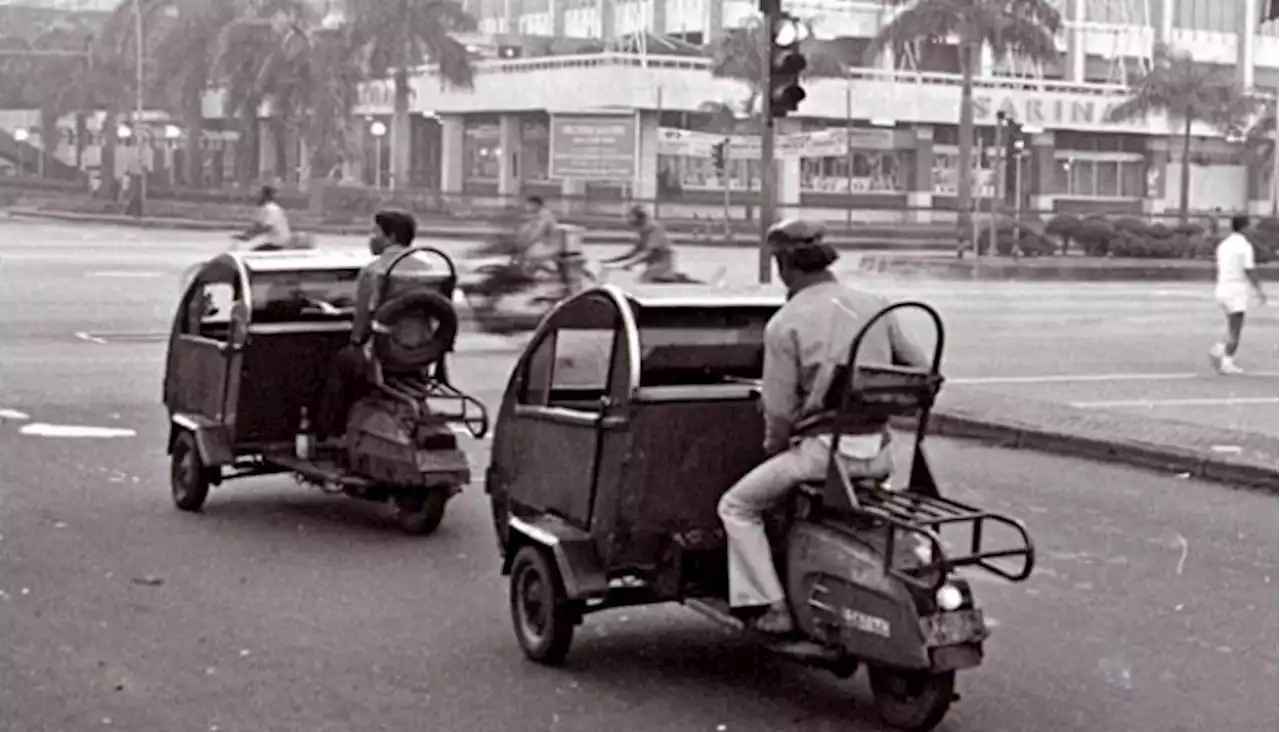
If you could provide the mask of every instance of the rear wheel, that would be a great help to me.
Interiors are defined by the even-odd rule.
[[[449,494],[443,487],[418,491],[402,492],[393,496],[392,501],[396,524],[405,533],[417,536],[426,536],[431,534],[439,527],[444,515]]]
[[[926,732],[937,726],[946,715],[955,697],[955,670],[934,674],[919,672],[901,672],[872,667],[867,670],[877,712],[883,721],[893,728],[910,732]]]
[[[210,487],[209,469],[205,466],[200,456],[195,437],[190,431],[183,431],[176,436],[171,454],[171,490],[174,503],[180,511],[197,512],[201,510],[207,498]]]
[[[575,622],[572,605],[565,592],[561,577],[548,551],[542,547],[527,545],[519,549],[513,563],[510,578],[510,602],[514,628],[519,642],[527,657],[536,662],[552,666],[562,665],[572,644]]]

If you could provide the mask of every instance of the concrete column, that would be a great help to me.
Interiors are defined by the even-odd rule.
[[[441,134],[441,191],[446,194],[461,194],[464,190],[465,170],[464,165],[465,123],[463,115],[440,114]]]
[[[704,42],[708,42],[718,36],[724,29],[724,4],[725,0],[705,0],[704,3],[706,15],[706,26],[704,30]]]
[[[565,215],[574,215],[579,214],[586,210],[585,199],[587,186],[585,181],[577,179],[563,179],[561,193],[566,199],[561,207],[560,214]]]
[[[933,201],[934,128],[929,125],[920,125],[914,129],[914,171],[912,183],[907,194],[908,221],[914,223],[931,223],[933,218],[931,208]]]
[[[1237,66],[1240,82],[1245,89],[1251,89],[1255,83],[1256,41],[1257,30],[1261,16],[1259,0],[1240,0],[1242,7],[1242,12],[1237,45],[1238,53]]]
[[[668,0],[649,0],[650,4],[651,16],[650,31],[656,35],[664,35],[667,31],[667,6]]]
[[[632,183],[633,198],[643,201],[653,201],[657,199],[658,167],[658,114],[650,112],[641,112],[637,114],[639,129],[639,143],[636,151],[635,178]]]
[[[1143,200],[1143,212],[1149,214],[1162,214],[1166,209],[1165,203],[1168,167],[1170,162],[1170,151],[1168,138],[1162,137],[1149,137],[1146,142],[1146,194]]]
[[[1053,191],[1056,161],[1054,156],[1055,142],[1054,132],[1045,132],[1032,136],[1029,161],[1024,172],[1027,176],[1026,182],[1029,208],[1042,216],[1051,213],[1054,209],[1056,198]]]
[[[799,157],[779,158],[775,156],[775,176],[777,203],[776,214],[779,220],[786,217],[803,215],[800,208],[801,192],[800,188],[801,178],[801,161]],[[788,118],[776,121],[776,133],[780,135],[802,132],[802,124],[797,120]]]
[[[1253,216],[1270,216],[1275,214],[1277,203],[1277,182],[1274,158],[1271,165],[1249,165],[1246,170],[1247,180],[1247,212]]]
[[[502,19],[503,32],[509,34],[518,32],[518,20],[516,12],[517,0],[503,0],[503,21]]]
[[[269,172],[273,176],[280,176],[283,172],[276,170],[277,156],[276,149],[277,141],[268,120],[259,120],[257,124],[259,129],[259,148],[258,177],[262,177]]]
[[[519,195],[523,176],[523,172],[520,160],[522,149],[521,120],[517,115],[505,114],[499,118],[499,151],[501,155],[499,167],[498,195],[514,197]]]
[[[569,0],[548,0],[551,19],[551,33],[552,37],[559,38],[565,36],[565,14]]]
[[[606,41],[611,40],[616,36],[615,13],[616,0],[596,0],[597,14],[600,25],[600,38]]]
[[[1084,0],[1067,0],[1065,8],[1065,32],[1067,36],[1067,57],[1064,72],[1064,76],[1067,81],[1081,82],[1085,80],[1086,61],[1087,57],[1084,29],[1078,24],[1084,19]]]
[[[1155,47],[1171,42],[1175,11],[1174,6],[1174,0],[1150,0],[1149,6],[1151,25],[1154,30],[1154,36],[1153,40]]]

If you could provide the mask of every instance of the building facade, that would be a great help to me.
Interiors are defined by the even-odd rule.
[[[470,0],[469,7],[504,52],[480,62],[473,91],[448,90],[427,70],[414,81],[413,108],[422,118],[415,136],[415,166],[431,168],[431,184],[446,192],[510,197],[531,192],[664,201],[697,209],[722,204],[725,197],[748,204],[758,183],[758,140],[751,135],[729,135],[729,168],[723,180],[711,165],[711,147],[727,136],[707,131],[701,113],[709,102],[739,105],[751,94],[744,82],[713,77],[707,58],[668,51],[670,37],[698,45],[754,15],[754,0]],[[1107,111],[1126,97],[1126,83],[1148,66],[1159,42],[1190,52],[1197,61],[1231,70],[1248,89],[1274,95],[1280,61],[1276,27],[1260,25],[1261,0],[1061,0],[1066,23],[1057,62],[1038,67],[984,53],[976,93],[980,143],[992,145],[996,112],[1002,110],[1036,131],[1019,176],[1023,206],[1044,211],[1106,210],[1156,213],[1176,207],[1181,173],[1181,145],[1171,144],[1169,120],[1157,117],[1129,123],[1109,122]],[[863,49],[888,17],[882,3],[845,0],[794,0],[783,8],[814,23],[815,33],[854,67],[848,78],[806,81],[807,98],[779,130],[779,194],[783,206],[916,210],[920,216],[955,207],[960,89],[955,46],[926,47],[906,57],[863,62]],[[1191,197],[1194,210],[1273,210],[1273,173],[1248,163],[1243,146],[1197,124],[1192,152]],[[549,55],[528,40],[532,36],[599,39],[606,52]],[[390,113],[390,85],[376,82],[365,87],[358,112],[370,121]],[[993,195],[992,155],[978,154],[975,194]]]

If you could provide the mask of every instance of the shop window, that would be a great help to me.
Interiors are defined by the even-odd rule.
[[[910,170],[914,157],[910,151],[854,151],[853,155],[801,159],[801,191],[832,193],[899,193],[907,191]]]
[[[1054,194],[1084,198],[1142,198],[1145,194],[1145,163],[1140,160],[1096,160],[1076,158],[1060,158],[1055,161],[1055,168],[1053,180]]]

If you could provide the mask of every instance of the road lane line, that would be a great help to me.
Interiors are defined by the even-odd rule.
[[[152,271],[133,271],[111,270],[109,271],[97,271],[89,272],[85,275],[89,277],[112,278],[158,278],[163,276],[167,273]]]
[[[1153,400],[1126,400],[1104,401],[1072,402],[1073,407],[1089,409],[1094,408],[1098,409],[1132,407],[1147,407],[1151,408],[1160,407],[1197,406],[1230,406],[1241,405],[1274,404],[1280,403],[1280,398],[1272,397],[1228,397],[1226,398],[1204,398]]]
[[[1207,373],[1115,373],[1093,374],[1070,374],[1027,376],[1011,376],[956,378],[947,379],[947,383],[966,385],[997,385],[1112,382],[1131,381],[1170,381],[1207,379],[1215,376]],[[1249,371],[1245,377],[1265,377],[1272,378],[1280,376],[1280,372],[1259,372]]]
[[[97,344],[106,344],[107,342],[105,339],[92,335],[86,332],[76,332],[75,337],[80,340]]]

